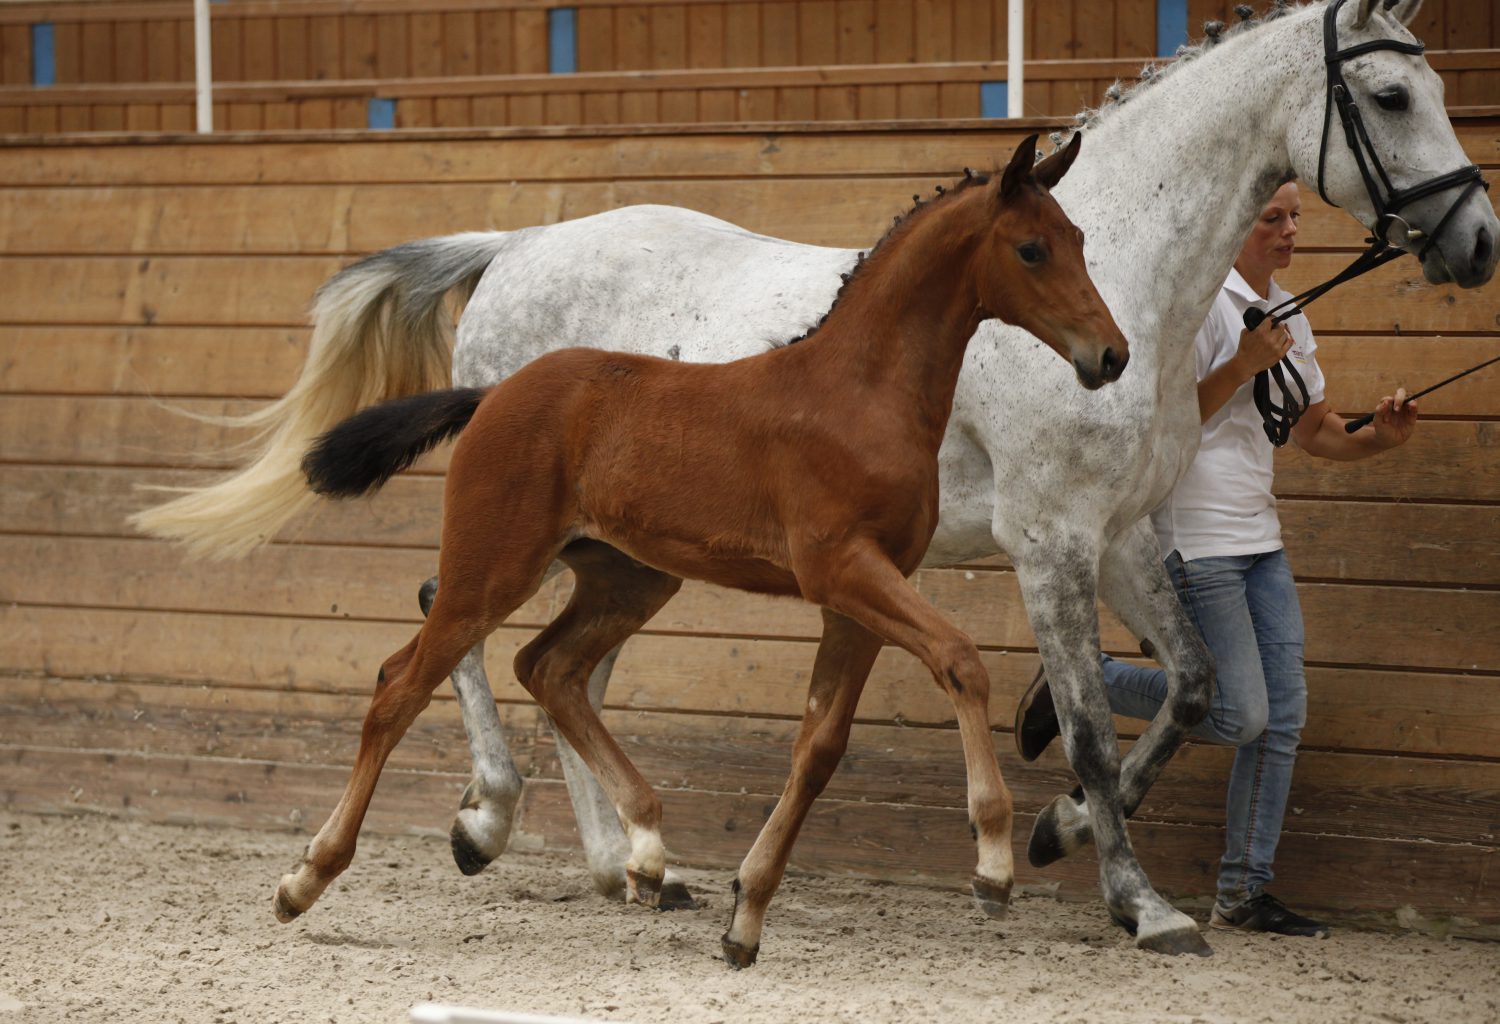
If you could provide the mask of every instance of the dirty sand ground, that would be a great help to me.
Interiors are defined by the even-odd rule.
[[[1065,905],[1045,896],[1022,896],[1005,923],[987,922],[958,892],[809,877],[789,878],[771,912],[759,966],[735,973],[717,959],[731,872],[685,872],[706,905],[699,911],[662,914],[608,903],[593,893],[580,861],[550,856],[509,855],[473,879],[456,873],[443,838],[365,838],[352,868],[305,917],[286,927],[275,923],[269,902],[275,881],[297,859],[306,837],[132,823],[97,817],[69,819],[0,814],[0,1024],[51,1022],[404,1022],[410,1005],[427,1000],[621,1021],[746,1022],[832,1021],[1181,1022],[1494,1022],[1500,1019],[1500,945],[1341,929],[1327,942],[1210,933],[1216,957],[1167,959],[1136,952],[1098,905]]]

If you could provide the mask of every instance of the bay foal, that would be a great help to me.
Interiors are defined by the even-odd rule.
[[[1082,136],[1072,146],[1034,165],[1035,136],[1023,141],[999,179],[970,178],[898,223],[851,276],[824,321],[801,342],[727,365],[696,365],[583,348],[544,355],[491,389],[459,389],[400,399],[365,410],[322,436],[305,458],[304,471],[317,492],[341,498],[373,491],[427,449],[461,431],[448,468],[437,595],[418,636],[383,664],[345,795],[295,871],[281,879],[273,906],[283,922],[303,913],[352,859],[358,831],[386,757],[459,660],[537,590],[551,562],[560,558],[578,575],[571,604],[514,660],[517,676],[587,763],[615,805],[632,847],[626,874],[630,898],[654,906],[666,865],[659,800],[601,723],[586,694],[593,666],[666,604],[685,577],[756,592],[801,597],[824,607],[824,631],[786,790],[739,871],[735,914],[723,945],[736,967],[755,961],[765,908],[780,882],[796,832],[842,756],[859,695],[883,638],[916,654],[955,704],[966,763],[969,813],[979,849],[974,894],[991,913],[1004,912],[1012,883],[1012,805],[992,747],[987,712],[989,681],[972,641],[935,611],[905,579],[919,564],[938,520],[938,453],[968,341],[981,320],[994,316],[1024,327],[1072,362],[1082,384],[1093,389],[1120,376],[1129,348],[1086,273],[1081,234],[1048,193],[1072,163]]]

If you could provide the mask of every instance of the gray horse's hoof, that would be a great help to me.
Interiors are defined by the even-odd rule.
[[[737,970],[747,968],[755,964],[757,959],[759,946],[747,947],[731,940],[727,932],[721,939],[724,960],[733,968]]]
[[[1008,916],[1012,885],[1001,885],[976,876],[971,879],[971,888],[976,906],[987,916],[993,919],[1003,919]]]
[[[1194,924],[1194,926],[1168,930],[1147,936],[1139,936],[1136,942],[1137,948],[1164,955],[1194,955],[1202,957],[1213,956],[1213,951]]]
[[[657,909],[663,911],[690,911],[699,909],[699,906],[684,883],[675,880],[665,883],[661,888]]]
[[[478,847],[463,826],[461,821],[455,820],[450,832],[450,845],[455,862],[461,872],[467,876],[473,876],[481,872],[492,861]]]
[[[1085,845],[1087,832],[1077,830],[1076,823],[1082,816],[1076,795],[1062,795],[1050,802],[1035,819],[1027,850],[1028,861],[1034,867],[1041,868],[1054,863]]]

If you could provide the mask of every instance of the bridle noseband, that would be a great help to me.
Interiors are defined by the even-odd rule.
[[[1325,202],[1337,207],[1325,192],[1325,169],[1333,112],[1337,110],[1347,146],[1353,155],[1377,218],[1368,249],[1338,275],[1266,311],[1252,306],[1243,313],[1246,328],[1253,330],[1269,315],[1277,325],[1303,312],[1301,308],[1338,285],[1405,254],[1404,246],[1416,243],[1425,236],[1399,216],[1399,211],[1419,200],[1458,186],[1465,186],[1427,238],[1418,256],[1424,259],[1460,206],[1478,189],[1489,189],[1478,166],[1472,164],[1399,190],[1393,186],[1371,142],[1341,69],[1346,60],[1384,49],[1418,56],[1426,52],[1423,43],[1381,38],[1339,49],[1337,34],[1337,15],[1346,0],[1329,0],[1324,19],[1324,42],[1327,89],[1318,168],[1318,192]],[[1276,447],[1282,447],[1310,403],[1306,385],[1289,358],[1285,357],[1277,365],[1257,373],[1252,391],[1269,441]],[[1271,380],[1275,380],[1283,405],[1277,405],[1271,398]],[[1298,391],[1294,394],[1287,384],[1288,374]]]

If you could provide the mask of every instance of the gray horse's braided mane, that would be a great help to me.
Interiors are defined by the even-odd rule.
[[[1102,106],[1082,110],[1074,116],[1074,127],[1068,132],[1054,132],[1048,137],[1056,148],[1071,140],[1071,133],[1095,127],[1115,109],[1128,102],[1143,91],[1170,76],[1183,66],[1224,42],[1237,38],[1308,5],[1292,3],[1288,0],[1273,0],[1264,15],[1257,17],[1253,8],[1248,4],[1241,3],[1233,9],[1238,21],[1230,27],[1217,19],[1203,23],[1204,36],[1199,42],[1179,45],[1170,63],[1150,62],[1143,67],[1136,83],[1128,85],[1118,79],[1106,89]]]
[[[1293,4],[1290,0],[1273,0],[1264,15],[1257,17],[1249,4],[1241,3],[1233,9],[1238,21],[1231,27],[1215,19],[1203,23],[1204,37],[1198,43],[1179,46],[1171,63],[1150,62],[1142,68],[1137,83],[1128,86],[1117,80],[1106,89],[1103,104],[1095,108],[1086,108],[1074,116],[1075,126],[1068,132],[1052,132],[1049,137],[1055,151],[1071,140],[1071,133],[1095,127],[1115,109],[1134,98],[1139,93],[1171,75],[1182,66],[1228,40],[1237,38],[1308,5],[1304,3]],[[928,205],[918,196],[913,196],[914,207],[897,217],[888,231],[869,252],[861,252],[852,271],[843,274],[841,286],[828,311],[801,335],[786,341],[772,341],[772,347],[794,344],[813,335],[830,316],[850,283],[864,267],[867,257],[875,252],[913,215]],[[950,190],[939,184],[936,190],[937,198],[960,191],[969,185],[988,181],[987,176],[974,174],[966,168],[964,179]],[[1039,149],[1035,155],[1038,162],[1046,155]],[[1384,0],[1389,7],[1395,0]]]

